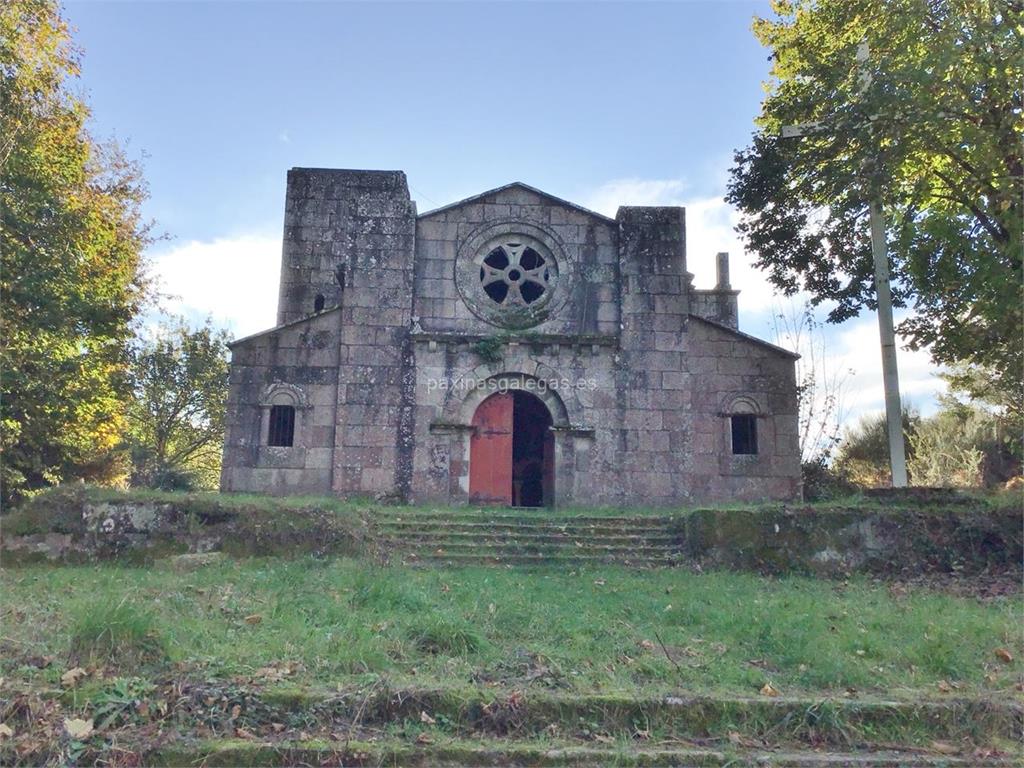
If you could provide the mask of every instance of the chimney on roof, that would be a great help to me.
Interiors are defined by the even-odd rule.
[[[719,252],[717,255],[717,282],[716,289],[721,290],[731,290],[729,271],[729,254],[726,252]]]

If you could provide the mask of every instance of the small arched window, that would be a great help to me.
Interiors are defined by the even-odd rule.
[[[269,420],[268,445],[278,447],[292,447],[294,442],[295,420],[295,407],[290,405],[273,405],[270,409]]]
[[[732,450],[733,455],[752,455],[758,453],[757,438],[757,416],[753,414],[735,414],[731,416]]]
[[[756,455],[758,451],[758,433],[757,424],[759,409],[754,401],[746,397],[739,397],[732,402],[728,410],[730,422],[731,450],[733,455]]]

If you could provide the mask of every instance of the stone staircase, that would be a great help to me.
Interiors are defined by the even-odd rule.
[[[550,565],[573,566],[612,564],[643,568],[676,566],[681,562],[680,539],[673,526],[673,518],[652,516],[556,516],[539,511],[510,509],[418,510],[392,508],[375,510],[371,524],[379,538],[385,553],[408,564],[538,566]]]

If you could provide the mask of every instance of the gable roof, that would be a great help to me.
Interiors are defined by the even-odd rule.
[[[616,220],[569,201],[563,199],[521,182],[516,181],[428,211],[421,214],[416,218],[424,218],[469,204],[491,195],[515,188],[526,190],[549,200],[557,204],[571,208],[610,224],[617,224]]]
[[[692,320],[696,320],[711,326],[716,329],[767,349],[781,356],[789,357],[794,360],[800,359],[801,355],[738,330],[695,314],[690,313],[689,318]]]

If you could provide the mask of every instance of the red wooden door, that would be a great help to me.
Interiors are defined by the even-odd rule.
[[[510,505],[512,501],[513,400],[511,392],[493,394],[478,406],[473,418],[474,431],[471,437],[470,458],[470,501],[477,503],[493,503]]]

